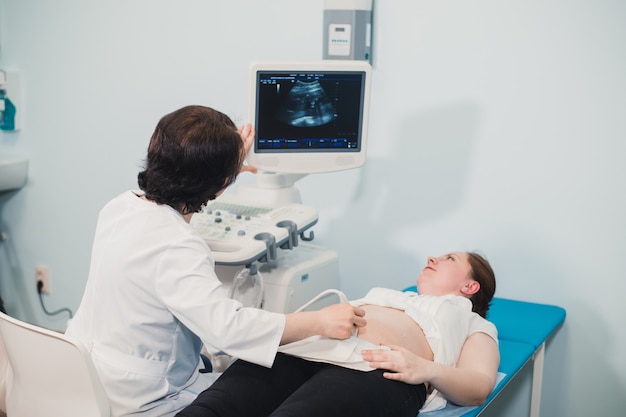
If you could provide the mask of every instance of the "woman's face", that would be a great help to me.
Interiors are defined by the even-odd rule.
[[[478,284],[470,275],[471,267],[468,260],[468,254],[463,252],[454,252],[435,258],[429,256],[427,264],[423,269],[417,279],[417,285],[419,293],[428,295],[441,296],[451,294],[468,296],[468,286]]]

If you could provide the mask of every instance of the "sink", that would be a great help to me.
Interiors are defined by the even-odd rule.
[[[8,154],[0,153],[0,192],[12,190],[21,188],[26,183],[28,168],[28,159],[20,156]]]

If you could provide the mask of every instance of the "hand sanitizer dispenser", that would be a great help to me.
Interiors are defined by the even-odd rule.
[[[19,130],[20,126],[17,111],[19,95],[19,74],[15,72],[6,72],[0,69],[0,130],[9,131]]]
[[[373,0],[324,0],[324,22],[323,59],[352,60],[364,60],[371,63],[372,47],[372,12]]]

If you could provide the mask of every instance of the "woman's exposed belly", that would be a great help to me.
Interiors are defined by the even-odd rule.
[[[378,345],[389,345],[391,344],[403,347],[417,355],[429,360],[433,360],[433,353],[420,326],[410,317],[401,310],[374,305],[364,305],[360,307],[365,310],[366,314],[367,325],[358,329],[358,337]]]

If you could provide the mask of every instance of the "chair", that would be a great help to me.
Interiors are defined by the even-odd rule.
[[[0,342],[4,345],[8,358],[10,373],[7,383],[6,404],[7,417],[26,417],[53,416],[76,417],[110,417],[109,402],[88,352],[81,343],[63,334],[25,323],[0,312]]]

